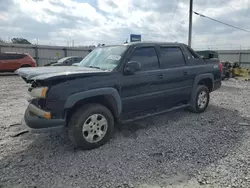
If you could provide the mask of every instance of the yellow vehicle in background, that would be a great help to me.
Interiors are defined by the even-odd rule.
[[[233,66],[232,70],[232,74],[235,76],[243,77],[245,80],[249,80],[250,79],[249,76],[250,69],[246,68],[244,68],[240,67],[240,64],[238,63],[234,63]]]
[[[250,71],[250,69],[246,68],[244,68],[240,67],[240,63],[236,62],[232,63],[232,62],[220,60],[220,62],[222,65],[223,69],[222,78],[223,80],[228,79],[234,77],[242,77],[246,80],[248,80],[250,79],[249,75]],[[202,51],[196,51],[202,58],[207,59],[219,59],[219,57],[218,52],[209,50],[206,50]]]

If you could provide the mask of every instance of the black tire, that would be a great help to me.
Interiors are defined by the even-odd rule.
[[[207,108],[209,103],[210,97],[210,93],[208,88],[204,85],[198,85],[195,92],[193,99],[191,100],[190,107],[189,109],[193,112],[196,113],[200,113],[204,112]],[[204,107],[200,107],[198,104],[198,102],[199,94],[203,92],[207,93],[206,94],[206,103]]]
[[[68,132],[70,139],[76,148],[80,148],[86,150],[88,150],[93,149],[105,144],[113,135],[114,129],[114,119],[112,114],[109,109],[102,105],[98,104],[87,104],[80,108],[79,108],[71,117],[68,124]],[[92,143],[87,141],[84,137],[82,129],[85,121],[89,119],[89,117],[94,114],[99,114],[103,116],[107,121],[107,129],[106,133],[102,139],[97,142]]]

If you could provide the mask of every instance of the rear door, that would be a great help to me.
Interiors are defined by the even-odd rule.
[[[160,55],[160,63],[161,69],[165,70],[164,71],[165,83],[165,91],[166,101],[168,101],[168,105],[170,106],[174,106],[180,103],[184,103],[188,101],[190,99],[192,88],[192,78],[190,75],[190,70],[186,63],[186,62],[181,46],[175,45],[163,45],[159,47]]]
[[[121,95],[123,106],[123,113],[131,113],[150,110],[159,106],[164,98],[164,92],[161,87],[164,83],[164,79],[163,70],[159,69],[159,62],[157,52],[155,46],[144,46],[142,47],[136,47],[132,52],[129,58],[129,61],[137,61],[141,63],[141,70],[132,75],[123,75],[121,82]]]

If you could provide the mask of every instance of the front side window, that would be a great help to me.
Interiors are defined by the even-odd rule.
[[[150,70],[154,70],[159,68],[159,65],[157,55],[154,47],[145,47],[141,48],[136,48],[133,52],[130,61],[137,61],[141,63],[141,70],[144,71]]]
[[[128,47],[126,46],[113,46],[107,47],[109,46],[105,47],[97,48],[91,52],[80,62],[79,66],[86,67],[95,68],[105,70],[112,70],[117,67],[120,62],[122,56],[125,52]]]

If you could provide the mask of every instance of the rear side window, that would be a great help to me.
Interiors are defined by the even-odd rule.
[[[28,55],[22,54],[14,54],[0,53],[0,60],[10,60],[21,59],[27,56]]]
[[[187,49],[191,56],[191,58],[196,59],[200,58],[199,57],[191,48],[187,47]]]
[[[161,47],[160,49],[161,55],[161,59],[162,67],[165,68],[171,68],[176,67],[185,66],[185,62],[181,49],[178,47]]]
[[[137,61],[141,63],[141,70],[144,71],[150,70],[154,70],[159,68],[158,58],[154,47],[144,47],[142,48],[136,48],[133,52],[130,61]]]

